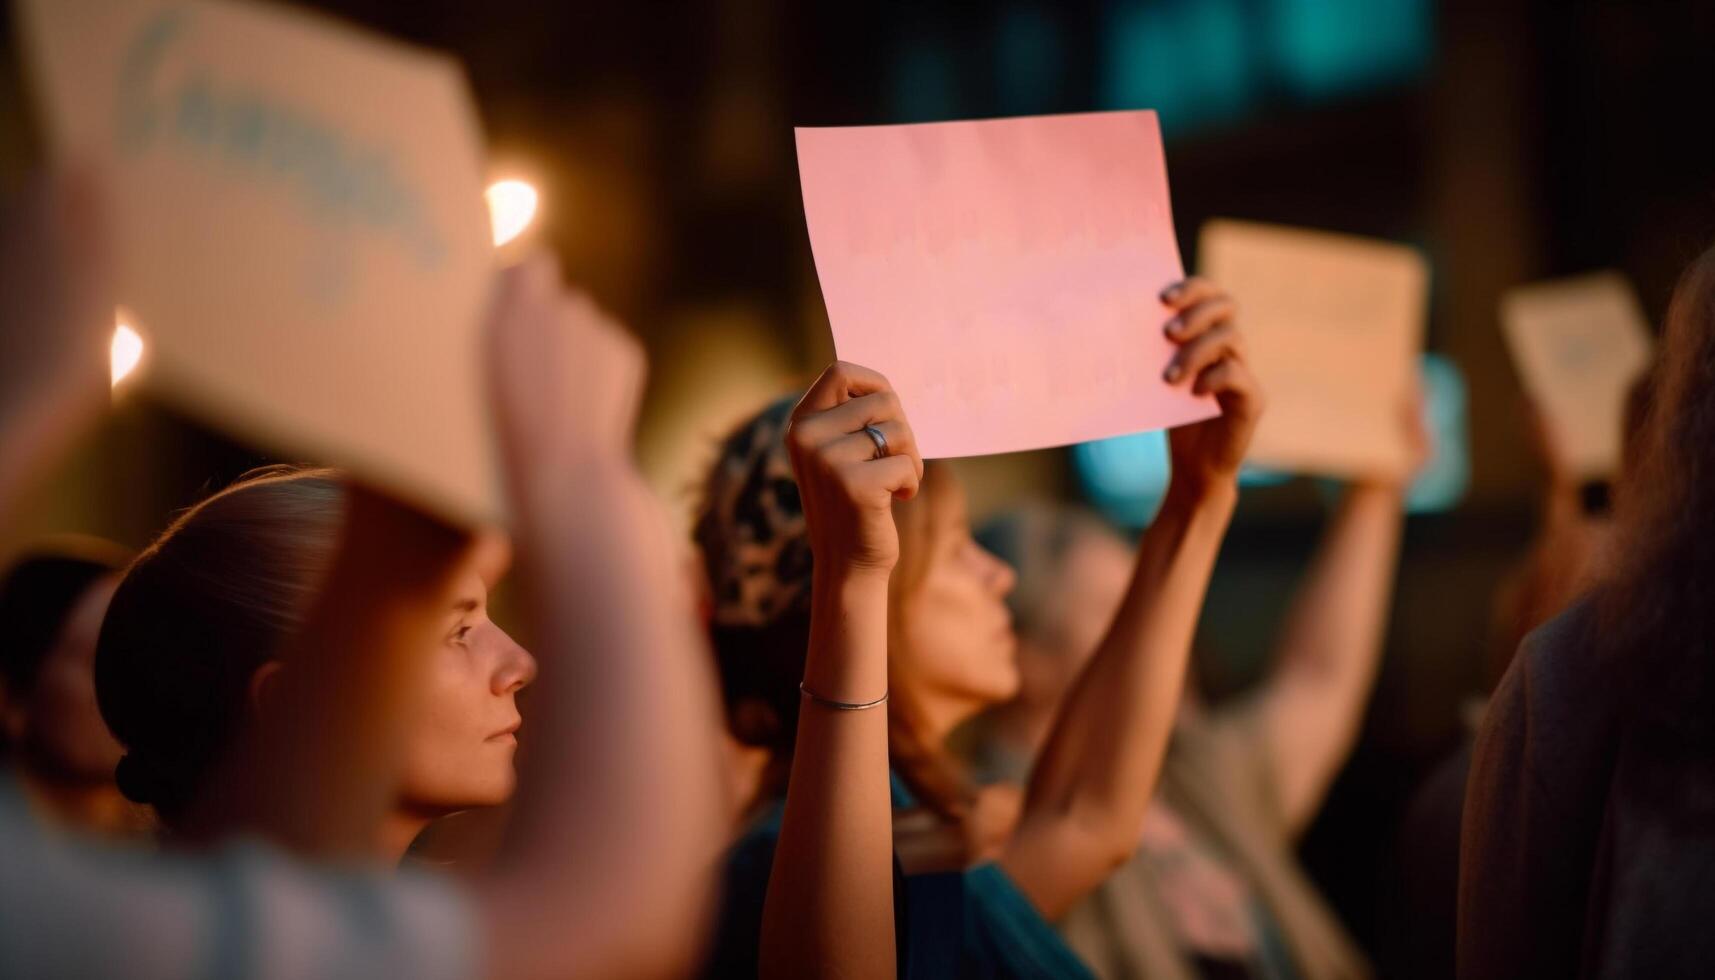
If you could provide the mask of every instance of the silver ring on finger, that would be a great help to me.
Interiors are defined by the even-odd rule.
[[[871,439],[875,446],[875,452],[872,459],[880,459],[889,455],[888,443],[884,434],[874,425],[865,425],[862,431]]]

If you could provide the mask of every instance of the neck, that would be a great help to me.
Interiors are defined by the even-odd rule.
[[[981,709],[981,704],[973,705],[963,699],[947,697],[931,691],[912,691],[908,688],[895,692],[889,701],[890,727],[902,736],[919,746],[937,752],[944,752],[946,744],[954,729]]]
[[[100,835],[124,835],[142,830],[145,824],[137,808],[130,804],[109,781],[61,779],[33,769],[20,769],[20,782],[33,809],[55,824],[73,827]]]
[[[990,716],[992,736],[1009,751],[1027,759],[1034,759],[1051,732],[1055,716],[1054,705],[1050,704],[1046,710],[1033,704],[1017,700],[995,709]]]
[[[429,824],[432,818],[400,805],[391,811],[384,819],[377,838],[377,854],[391,866],[397,865],[402,861],[413,842]]]

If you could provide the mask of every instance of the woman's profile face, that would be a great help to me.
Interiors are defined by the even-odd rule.
[[[1010,699],[1018,689],[1017,643],[1005,598],[1016,583],[1012,568],[979,545],[971,534],[963,488],[956,484],[926,495],[920,504],[936,509],[927,522],[926,561],[920,577],[898,601],[900,649],[892,651],[890,665],[900,683],[924,694],[964,702],[972,710]],[[930,478],[943,481],[955,479],[951,472],[939,470]]]
[[[515,695],[536,677],[535,659],[487,617],[487,585],[472,573],[459,589],[455,603],[445,612],[440,643],[433,651],[425,710],[410,737],[401,792],[405,805],[429,815],[503,803],[511,796],[515,783],[514,757],[520,718]]]

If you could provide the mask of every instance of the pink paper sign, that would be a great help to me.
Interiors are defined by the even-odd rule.
[[[1155,112],[1141,111],[890,126],[796,129],[797,148],[808,231],[839,358],[881,371],[896,387],[925,457],[953,457],[1028,450],[1183,424],[1219,414],[1215,402],[1166,385],[1160,377],[1175,349],[1161,331],[1169,313],[1157,297],[1162,288],[1184,277],[1173,230],[1162,144]]]

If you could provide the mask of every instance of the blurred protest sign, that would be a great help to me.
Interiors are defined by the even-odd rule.
[[[1273,469],[1346,477],[1401,474],[1414,457],[1398,419],[1413,395],[1426,317],[1428,270],[1423,256],[1409,247],[1387,242],[1307,230],[1216,219],[1203,226],[1199,246],[1199,271],[1225,288],[1236,300],[1252,366],[1270,400],[1247,459]]]
[[[1160,377],[1174,350],[1161,331],[1169,314],[1157,295],[1181,276],[1158,123],[1153,112],[1119,112],[890,126],[797,129],[797,145],[806,219],[838,357],[882,371],[897,389],[925,457],[967,456],[1054,446],[1194,421],[1219,413],[1213,401],[1167,386]]]
[[[1587,479],[1608,477],[1617,469],[1621,455],[1625,405],[1631,385],[1650,362],[1652,347],[1646,320],[1630,283],[1619,273],[1605,272],[1578,278],[1519,287],[1504,294],[1501,303],[1502,327],[1527,392],[1539,407],[1557,451],[1578,476]]]
[[[478,125],[461,69],[452,59],[407,47],[289,8],[254,3],[144,0],[18,0],[26,52],[52,153],[96,168],[115,211],[120,296],[149,348],[143,384],[160,398],[244,439],[342,468],[458,520],[494,519],[502,510],[480,362],[480,319],[495,264]]]

